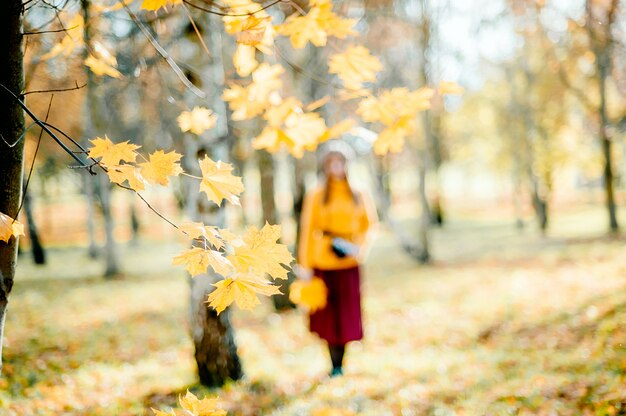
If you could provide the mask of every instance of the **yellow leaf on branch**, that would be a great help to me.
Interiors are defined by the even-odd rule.
[[[231,274],[234,270],[233,266],[229,260],[224,257],[223,253],[216,250],[206,249],[199,247],[194,247],[184,251],[173,258],[172,264],[185,266],[185,269],[194,277],[198,275],[206,273],[209,266],[211,266],[215,272],[223,276]]]
[[[336,15],[332,10],[333,5],[330,0],[313,0],[309,2],[310,9],[307,14],[303,16],[295,13],[288,17],[283,24],[276,27],[277,32],[285,36],[289,37],[293,47],[297,49],[302,49],[309,42],[318,47],[326,45],[329,36],[334,36],[338,38],[344,38],[356,33],[353,29],[356,20],[342,18]]]
[[[253,226],[249,227],[242,239],[243,244],[234,247],[234,253],[227,257],[240,273],[250,273],[260,276],[268,274],[275,279],[287,279],[287,267],[291,264],[293,258],[286,245],[277,242],[281,236],[281,225],[271,225],[266,223],[260,230]]]
[[[275,152],[284,147],[296,158],[302,157],[305,151],[314,151],[326,131],[326,126],[324,120],[316,113],[303,113],[299,108],[296,110],[285,111],[281,114],[278,108],[276,113],[270,116],[271,121],[261,134],[254,139],[252,144],[255,149],[264,149],[270,152]],[[281,116],[287,115],[281,128],[272,126],[279,121]]]
[[[259,64],[256,58],[256,48],[252,46],[243,44],[238,44],[233,57],[233,64],[235,68],[238,75],[242,77],[246,77],[251,74],[253,70],[257,68]]]
[[[378,136],[374,144],[374,150],[376,154],[381,155],[391,152],[396,153],[402,150],[406,137],[416,132],[416,127],[414,119],[420,111],[430,108],[432,98],[434,91],[429,88],[421,88],[411,92],[405,88],[396,88],[383,91],[378,97],[372,96],[360,101],[357,112],[365,122],[379,122],[385,126]]]
[[[88,156],[91,158],[101,158],[101,163],[107,166],[111,166],[118,165],[121,161],[128,162],[135,162],[137,155],[138,154],[134,151],[141,146],[131,144],[127,141],[120,143],[113,143],[105,134],[104,138],[97,137],[97,138],[90,140],[92,146],[89,150]]]
[[[378,58],[371,55],[368,49],[363,46],[357,45],[351,45],[342,53],[338,53],[330,56],[329,63],[329,73],[337,74],[344,84],[346,88],[354,90],[359,90],[364,82],[372,82],[376,80],[376,76],[383,68],[382,64]]]
[[[177,121],[182,132],[190,132],[197,135],[203,134],[201,133],[212,128],[216,125],[217,118],[213,111],[204,107],[195,106],[191,111],[184,111],[177,117]]]
[[[84,63],[95,75],[100,76],[107,75],[114,78],[121,78],[122,74],[115,68],[115,66],[101,58],[96,57],[90,54],[87,58]]]
[[[406,117],[399,119],[394,125],[387,127],[381,131],[374,143],[374,152],[378,155],[383,155],[389,153],[399,153],[403,148],[405,143],[405,139],[411,134],[415,133],[416,129],[414,118],[414,116],[406,116]]]
[[[178,227],[181,231],[186,233],[191,239],[204,238],[212,245],[217,249],[222,248],[224,244],[221,236],[217,228],[213,226],[207,226],[202,223],[191,222],[187,222],[179,225]]]
[[[269,296],[281,293],[278,287],[267,281],[252,274],[240,274],[233,278],[226,278],[214,284],[216,289],[208,295],[208,299],[209,305],[215,309],[219,315],[224,310],[230,305],[235,302],[240,309],[251,310],[260,303],[257,294]]]
[[[229,88],[224,91],[223,95],[223,99],[229,103],[229,107],[233,112],[232,119],[237,121],[250,119],[261,114],[272,104],[272,100],[279,101],[278,91],[282,86],[282,81],[280,77],[284,72],[284,68],[278,64],[272,65],[264,63],[252,72],[252,82],[245,87],[235,84],[231,84]]]
[[[0,241],[8,242],[11,236],[17,237],[21,235],[25,235],[24,230],[24,226],[20,222],[1,212],[0,213]]]
[[[111,182],[123,185],[125,181],[128,187],[136,191],[140,191],[145,189],[145,185],[146,183],[139,170],[136,166],[128,164],[121,165],[108,166],[107,174]]]
[[[169,176],[177,176],[183,172],[183,170],[178,162],[183,156],[174,151],[166,153],[162,150],[158,150],[149,155],[149,161],[137,164],[141,167],[141,174],[148,183],[155,184],[159,184],[165,186],[169,185]]]
[[[241,178],[236,176],[232,175],[233,166],[227,163],[220,161],[215,162],[205,155],[205,158],[199,162],[202,173],[202,180],[200,186],[200,191],[205,192],[209,200],[221,205],[222,200],[226,199],[233,204],[238,205],[239,201],[238,195],[243,192],[244,188]]]
[[[141,8],[146,10],[153,11],[157,11],[161,8],[165,8],[168,6],[173,6],[182,3],[182,0],[143,0],[142,3]]]

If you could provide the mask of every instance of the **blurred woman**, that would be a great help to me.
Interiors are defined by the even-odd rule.
[[[360,274],[360,264],[366,252],[369,230],[376,221],[376,215],[370,199],[365,193],[354,191],[347,177],[347,163],[350,158],[351,147],[342,142],[334,141],[328,143],[321,160],[325,181],[305,196],[300,225],[300,234],[298,251],[299,277],[309,279],[313,276],[321,277],[328,288],[327,307],[310,314],[310,330],[318,335],[327,342],[332,365],[331,377],[343,374],[343,358],[347,342],[363,339],[361,307]]]

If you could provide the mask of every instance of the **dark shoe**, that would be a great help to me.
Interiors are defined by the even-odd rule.
[[[331,372],[330,375],[330,377],[342,376],[343,375],[343,371],[342,367],[334,367]]]

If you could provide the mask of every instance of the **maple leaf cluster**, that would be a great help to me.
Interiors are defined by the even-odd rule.
[[[293,258],[286,245],[277,243],[281,236],[281,226],[267,224],[262,228],[250,227],[243,236],[200,223],[189,222],[176,227],[184,234],[193,240],[194,246],[173,258],[173,264],[184,266],[193,277],[206,273],[209,267],[224,278],[215,284],[216,288],[209,296],[208,301],[219,313],[234,302],[242,309],[251,309],[260,302],[256,294],[269,295],[280,293],[277,286],[268,279],[287,279],[287,269]],[[136,163],[139,146],[126,142],[113,143],[107,136],[91,140],[92,146],[89,150],[89,157],[99,159],[98,164],[104,168],[112,182],[138,192],[144,190],[147,184],[167,186],[171,178],[185,173],[178,163],[182,156],[174,151],[168,153],[158,150],[149,155],[145,162]],[[232,174],[233,166],[221,161],[214,161],[207,156],[198,161],[201,172],[199,192],[204,192],[209,200],[219,205],[225,200],[235,205],[239,205],[239,195],[245,190],[241,178]],[[189,122],[193,131],[194,117],[190,115],[184,122]]]

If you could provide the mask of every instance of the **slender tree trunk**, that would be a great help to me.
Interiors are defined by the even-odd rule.
[[[85,196],[86,199],[87,213],[86,223],[88,236],[88,254],[89,258],[94,259],[98,256],[98,247],[95,235],[95,197],[93,177],[90,175],[83,175],[83,180]]]
[[[612,142],[607,130],[610,123],[607,111],[607,99],[606,82],[611,70],[612,62],[611,58],[614,42],[611,31],[616,18],[619,4],[619,0],[614,0],[606,4],[605,16],[594,16],[594,5],[592,0],[586,0],[585,4],[586,18],[586,29],[588,33],[591,49],[595,57],[596,70],[598,81],[599,104],[597,108],[597,115],[599,119],[599,138],[601,143],[604,162],[603,176],[606,205],[609,218],[609,227],[611,232],[616,232],[619,228],[617,217],[614,190],[614,171],[612,161]]]
[[[274,165],[273,156],[269,153],[265,151],[258,151],[258,167],[260,175],[261,199],[264,220],[274,225],[277,221],[277,216],[275,200],[274,169]]]
[[[420,224],[418,232],[418,238],[419,244],[417,256],[418,260],[422,263],[428,263],[431,257],[429,243],[429,231],[432,217],[426,193],[426,169],[425,164],[422,160],[419,167],[419,194],[421,210]]]
[[[105,278],[110,278],[120,273],[119,259],[114,234],[114,220],[111,209],[111,188],[107,176],[100,173],[101,178],[100,180],[99,193],[105,229],[105,245],[104,249],[105,265],[105,270],[104,274]],[[99,99],[96,94],[96,85],[94,75],[89,68],[85,67],[87,80],[86,95],[86,104],[84,118],[86,125],[86,135],[103,134],[103,124],[101,120],[102,115],[99,103]],[[83,16],[85,22],[83,35],[85,44],[84,58],[87,58],[91,49],[90,8],[90,0],[81,0],[81,5]]]
[[[31,245],[31,252],[33,256],[33,260],[35,264],[42,265],[46,263],[45,251],[41,243],[39,236],[38,229],[32,210],[32,198],[31,193],[25,190],[23,207],[27,220],[28,233]]]
[[[275,200],[274,165],[273,155],[265,151],[258,151],[258,166],[260,173],[261,198],[263,215],[263,220],[273,224],[277,224],[278,218]],[[276,310],[290,309],[294,307],[293,303],[289,299],[289,287],[291,279],[280,281],[280,288],[281,294],[271,296]]]
[[[602,151],[604,162],[604,183],[606,202],[606,206],[609,218],[609,225],[611,232],[617,232],[619,228],[616,211],[616,206],[614,192],[614,179],[612,157],[612,142],[607,133],[608,118],[606,106],[606,84],[608,65],[606,62],[609,58],[605,53],[597,55],[597,66],[599,77],[600,104],[598,108],[598,113],[600,121],[599,134],[602,146]]]
[[[24,131],[24,113],[13,97],[0,86],[0,106],[2,113],[0,120],[0,171],[0,212],[15,218],[17,214],[22,192],[23,158],[24,141],[20,139]],[[5,0],[0,7],[0,63],[0,83],[16,95],[21,97],[23,85],[22,17],[22,0]],[[8,298],[12,288],[15,274],[18,241],[13,236],[8,243],[0,241],[0,371],[2,367],[2,350],[4,327],[8,302]]]

